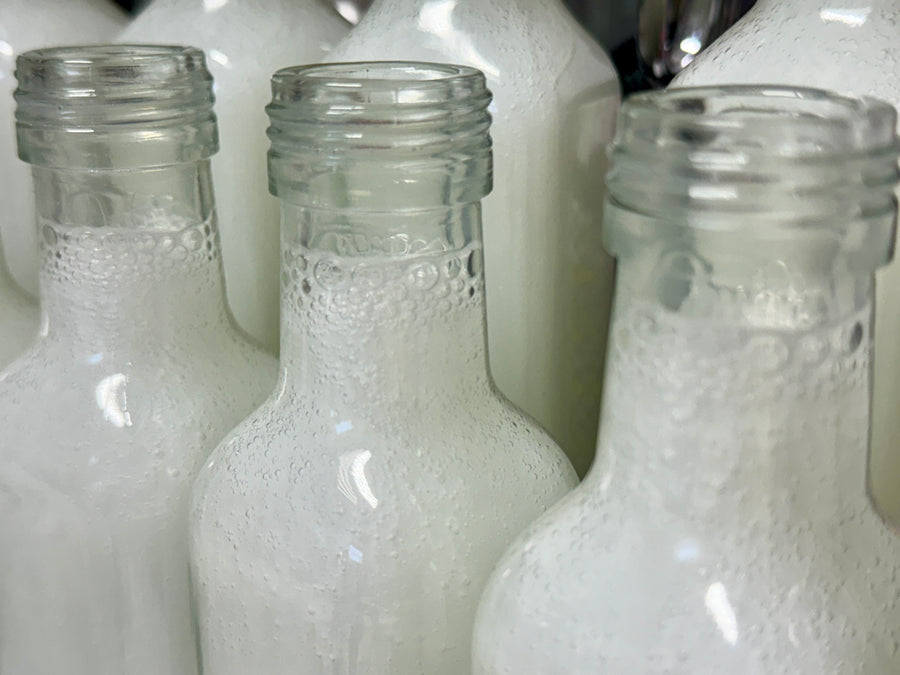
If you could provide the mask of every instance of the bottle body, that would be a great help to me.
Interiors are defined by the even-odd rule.
[[[485,200],[485,269],[491,373],[502,392],[549,430],[583,476],[594,454],[611,291],[612,263],[602,248],[597,216],[602,210],[602,177],[607,167],[603,147],[611,139],[620,91],[612,64],[599,46],[581,29],[560,2],[518,1],[506,3],[457,2],[450,8],[416,0],[384,0],[374,3],[353,33],[328,56],[331,61],[353,61],[393,58],[468,64],[484,71],[495,98],[492,108],[495,188]]]
[[[813,0],[795,0],[791,2],[759,2],[746,16],[675,79],[674,86],[710,85],[724,83],[757,83],[821,87],[862,96],[873,96],[900,107],[900,87],[895,78],[885,76],[885,66],[900,59],[895,28],[900,17],[900,7],[889,1],[843,3],[839,9]],[[900,426],[895,411],[900,401],[900,350],[894,338],[900,328],[900,299],[895,291],[900,285],[900,266],[895,262],[876,272],[876,313],[871,446],[872,452],[871,488],[880,510],[894,522],[900,523],[900,492],[893,477],[900,473]]]
[[[341,672],[458,674],[468,668],[470,634],[480,590],[507,542],[574,485],[574,478],[552,440],[519,412],[498,398],[484,377],[472,391],[436,392],[419,387],[408,372],[391,392],[382,384],[377,364],[385,350],[399,372],[421,368],[415,357],[425,339],[447,348],[439,370],[452,380],[454,367],[480,356],[467,347],[483,340],[479,281],[469,276],[469,260],[480,255],[480,247],[469,247],[413,257],[382,265],[328,257],[323,264],[339,266],[346,279],[326,288],[310,271],[323,267],[321,255],[287,247],[284,254],[296,262],[284,271],[298,277],[286,290],[301,311],[285,319],[285,330],[301,334],[303,321],[322,323],[324,312],[349,315],[338,339],[332,326],[308,327],[303,333],[325,355],[353,345],[353,359],[332,361],[333,370],[316,389],[299,391],[286,385],[216,451],[196,484],[192,544],[204,669],[209,674],[276,673],[288,662],[301,671],[336,674]],[[358,302],[353,277],[385,281],[370,290],[384,301],[342,306],[343,297]],[[356,372],[343,397],[328,385]],[[372,332],[407,332],[403,339],[386,344]],[[305,363],[286,356],[281,368],[300,369]],[[307,303],[324,300],[323,314],[307,311]],[[405,309],[391,302],[401,296]]]
[[[576,484],[574,471],[548,435],[496,393],[486,369],[479,204],[468,195],[483,193],[488,154],[485,84],[475,70],[417,64],[339,64],[279,72],[273,85],[277,100],[297,94],[297,102],[272,104],[270,169],[283,203],[282,328],[281,376],[275,394],[216,450],[195,484],[192,517],[192,557],[204,668],[209,674],[281,672],[284,662],[314,673],[464,672],[468,667],[470,633],[477,599],[503,544]],[[320,146],[283,139],[304,130],[307,119],[313,119]],[[306,107],[325,101],[331,113],[310,114]]]
[[[524,534],[499,563],[481,601],[473,643],[474,673],[592,674],[600,668],[615,672],[668,673],[893,673],[900,665],[896,648],[900,615],[897,580],[900,540],[871,508],[865,487],[874,264],[887,260],[894,220],[893,116],[887,121],[885,180],[877,190],[879,207],[861,222],[851,215],[861,193],[845,192],[836,208],[822,188],[819,205],[793,192],[810,169],[761,158],[773,139],[757,145],[760,133],[779,133],[784,146],[811,137],[764,115],[747,125],[755,132],[714,143],[714,138],[746,123],[738,109],[765,110],[771,91],[752,101],[723,89],[685,90],[676,115],[662,117],[659,152],[626,154],[626,139],[614,152],[607,211],[608,237],[618,259],[615,306],[597,463],[582,485]],[[687,160],[695,172],[682,184],[651,181],[657,202],[626,194],[653,156],[671,178],[682,165],[666,156],[676,145],[711,145]],[[754,204],[724,193],[747,197],[745,180],[726,180],[745,171],[766,183],[767,198]],[[691,189],[691,207],[705,199],[704,209],[681,208],[664,198]],[[787,91],[782,114],[807,104],[808,95]],[[622,116],[621,139],[652,138]],[[852,251],[842,250],[846,228],[859,235]],[[693,114],[710,117],[713,125],[679,123]],[[761,180],[766,171],[785,170],[783,182]],[[700,190],[709,175],[721,190]],[[794,217],[811,229],[790,231]],[[828,207],[848,211],[829,220]],[[824,185],[828,177],[818,173],[812,183]],[[827,116],[814,104],[805,112]],[[853,182],[852,169],[837,170]],[[829,147],[831,130],[818,147]]]
[[[141,93],[148,86],[198,99],[212,120],[209,81],[204,103],[202,53],[178,48],[85,47],[32,52],[18,59],[20,153],[32,166],[41,243],[41,333],[30,350],[4,371],[0,384],[0,495],[0,546],[6,553],[0,566],[0,672],[135,673],[195,673],[198,665],[190,604],[186,520],[187,499],[192,480],[214,444],[266,397],[274,381],[274,359],[249,342],[234,326],[225,302],[208,159],[134,167],[165,145],[179,155],[190,154],[178,139],[184,129],[170,110],[155,110],[174,126],[157,125],[153,142],[140,136],[150,111]],[[75,134],[97,110],[102,105],[105,116],[123,115],[113,129],[100,123],[93,134]],[[188,107],[192,139],[201,146],[205,128]],[[79,167],[98,158],[119,158],[126,166]],[[131,133],[138,134],[143,155],[125,151]],[[70,89],[95,93],[69,103],[63,94]],[[62,131],[51,126],[58,116],[67,118]],[[137,103],[127,96],[137,89]]]
[[[213,161],[214,180],[217,187],[217,208],[230,306],[239,324],[270,351],[278,352],[278,320],[279,218],[277,201],[268,194],[265,161],[265,105],[269,99],[268,79],[276,69],[292,64],[321,62],[329,50],[349,31],[349,25],[321,0],[232,0],[210,9],[202,0],[155,0],[120,34],[119,41],[195,45],[209,53],[209,67],[216,80],[216,108],[221,137],[221,155]]]
[[[0,202],[6,205],[4,216],[0,221],[0,234],[12,278],[32,296],[37,296],[38,277],[37,242],[34,224],[34,208],[28,167],[16,158],[14,121],[15,57],[28,50],[54,44],[102,42],[112,39],[127,24],[127,16],[112,3],[102,0],[72,0],[62,3],[51,0],[9,0],[4,3],[0,40],[9,47],[0,54],[0,154],[4,179],[0,185]]]
[[[617,300],[609,355],[608,402],[603,415],[597,466],[581,488],[529,534],[527,551],[521,546],[503,558],[497,570],[512,571],[505,581],[488,586],[476,628],[474,673],[532,672],[548,674],[587,675],[601,666],[613,672],[675,673],[893,673],[899,665],[891,646],[897,639],[897,538],[872,511],[865,496],[866,409],[870,302],[838,321],[807,332],[703,330],[656,308]],[[761,466],[742,468],[733,454],[697,453],[697,448],[714,444],[765,460]],[[784,412],[778,416],[751,414],[761,403]],[[735,376],[730,386],[718,384],[722,368]],[[744,483],[766,484],[766,490],[734,489]],[[720,419],[741,424],[724,432]],[[558,626],[550,636],[539,620]],[[550,580],[590,579],[577,585]],[[797,390],[805,393],[799,402],[789,397]],[[640,457],[647,464],[621,466]],[[846,579],[848,570],[867,571]],[[680,398],[668,387],[677,381]],[[678,474],[694,471],[689,481]]]

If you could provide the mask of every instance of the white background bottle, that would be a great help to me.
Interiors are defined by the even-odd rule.
[[[31,164],[41,238],[41,337],[0,376],[0,672],[84,675],[192,675],[197,662],[188,584],[187,499],[192,480],[215,444],[272,391],[275,360],[247,341],[232,320],[225,300],[208,158],[217,148],[210,79],[198,49],[99,47],[31,51],[17,60],[19,154]],[[148,88],[160,94],[148,100]]]
[[[37,304],[17,286],[6,267],[1,246],[0,249],[0,370],[17,356],[21,354],[36,336],[39,327]]]
[[[900,62],[900,4],[893,0],[849,0],[835,3],[824,0],[760,0],[744,18],[705,51],[675,79],[672,86],[678,87],[730,83],[753,83],[819,87],[852,94],[874,96],[900,108],[900,80],[896,75]],[[873,493],[880,508],[896,523],[900,523],[900,417],[900,342],[900,264],[896,260],[877,273],[872,426],[872,468],[870,475]]]
[[[533,526],[499,562],[480,605],[473,647],[475,675],[535,672],[544,675],[593,675],[599,672],[688,675],[784,673],[811,675],[891,675],[900,671],[900,538],[873,511],[865,490],[873,269],[890,259],[896,213],[892,192],[897,183],[895,117],[890,106],[767,87],[763,91],[686,90],[631,98],[624,105],[612,154],[605,238],[617,259],[616,295],[597,461],[580,487]]]
[[[239,324],[272,352],[278,349],[279,245],[278,202],[268,194],[265,161],[267,119],[263,110],[269,98],[268,80],[276,69],[291,65],[320,62],[326,54],[351,28],[324,0],[153,0],[120,36],[119,41],[192,45],[207,51],[209,67],[215,79],[216,111],[220,129],[221,151],[213,161],[218,213],[229,302]]]
[[[613,265],[599,243],[606,142],[610,140],[619,99],[618,80],[609,58],[577,23],[560,0],[507,0],[503,2],[410,0],[376,0],[350,36],[329,55],[329,61],[406,59],[466,64],[483,70],[493,93],[494,191],[484,202],[485,267],[491,373],[501,391],[548,429],[583,476],[594,454]]]
[[[27,166],[19,160],[16,153],[14,120],[15,58],[24,51],[48,45],[101,42],[111,41],[127,22],[127,15],[108,0],[2,0],[0,11],[0,176],[0,202],[3,206],[3,213],[0,217],[0,235],[12,277],[31,294],[36,294],[38,274],[36,235],[30,173]]]
[[[479,201],[489,188],[488,96],[482,76],[471,68],[398,64],[352,64],[289,70],[276,74],[273,86],[270,167],[273,189],[283,202],[283,280],[281,377],[276,393],[214,452],[195,485],[192,524],[192,557],[205,675],[276,675],[289,663],[296,672],[336,675],[350,672],[458,675],[468,670],[471,626],[484,581],[508,541],[576,484],[576,477],[564,455],[543,430],[499,395],[489,379],[486,362]]]

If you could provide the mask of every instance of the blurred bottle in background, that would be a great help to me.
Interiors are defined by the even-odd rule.
[[[279,217],[277,201],[268,194],[265,159],[267,121],[264,108],[269,98],[269,77],[283,66],[322,61],[330,49],[351,29],[326,0],[152,0],[119,37],[119,41],[190,45],[204,49],[216,83],[216,113],[220,126],[221,152],[213,161],[227,290],[230,304],[238,323],[272,352],[278,348],[279,250]]]
[[[560,0],[508,0],[499,3],[476,0],[376,0],[358,27],[328,56],[329,61],[408,60],[465,64],[483,70],[493,95],[494,191],[485,201],[485,270],[490,368],[499,389],[548,429],[583,476],[594,455],[613,267],[600,242],[605,146],[612,136],[620,88],[609,57],[575,20]]]
[[[3,206],[3,213],[0,217],[0,233],[11,277],[32,295],[36,295],[38,272],[36,232],[30,173],[27,166],[19,160],[16,153],[14,119],[15,60],[18,54],[35,48],[58,44],[109,42],[126,24],[129,16],[107,0],[3,0],[0,12],[0,202]]]

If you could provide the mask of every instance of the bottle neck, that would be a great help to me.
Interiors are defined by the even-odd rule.
[[[794,275],[790,264],[774,263],[744,277],[711,275],[689,257],[655,264],[638,256],[619,260],[597,463],[587,479],[595,488],[618,493],[609,498],[637,498],[646,509],[661,510],[687,521],[711,523],[713,529],[754,522],[762,526],[788,525],[800,519],[827,527],[834,511],[859,513],[868,509],[866,474],[869,408],[869,374],[872,316],[872,282],[870,276],[841,274],[817,281]]]
[[[145,349],[154,344],[172,348],[200,334],[229,327],[230,315],[226,305],[208,160],[149,169],[123,170],[66,170],[32,167],[41,251],[40,292],[44,338],[92,351]]]
[[[490,391],[486,352],[480,204],[473,203],[449,207],[375,213],[304,208],[283,204],[282,239],[282,301],[281,378],[286,388],[335,405],[358,402],[367,408],[412,406],[421,411],[436,403]]]

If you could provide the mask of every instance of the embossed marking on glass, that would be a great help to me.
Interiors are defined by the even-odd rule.
[[[497,393],[488,375],[485,346],[480,200],[490,187],[489,93],[481,73],[469,67],[392,63],[318,66],[282,70],[273,78],[269,156],[271,189],[282,201],[282,350],[280,383],[274,396],[215,451],[196,484],[192,520],[192,556],[204,666],[207,675],[278,675],[288,662],[296,672],[337,675],[345,673],[459,675],[468,669],[471,628],[477,601],[489,573],[508,541],[575,485],[575,473],[550,437]]]
[[[218,148],[210,78],[201,52],[184,47],[69,47],[28,52],[18,58],[17,123],[20,157],[31,165],[41,246],[42,331],[35,345],[0,376],[0,674],[189,675],[196,671],[197,658],[190,608],[186,530],[187,497],[193,477],[215,444],[271,392],[276,363],[237,332],[225,301],[208,159]]]
[[[598,673],[889,675],[900,672],[900,540],[877,516],[866,495],[866,474],[874,270],[890,260],[895,223],[898,149],[893,108],[877,101],[844,98],[814,90],[733,87],[675,91],[634,97],[624,105],[611,155],[605,241],[618,260],[615,306],[597,462],[581,487],[520,538],[499,564],[482,600],[474,640],[475,674],[592,675]]]

